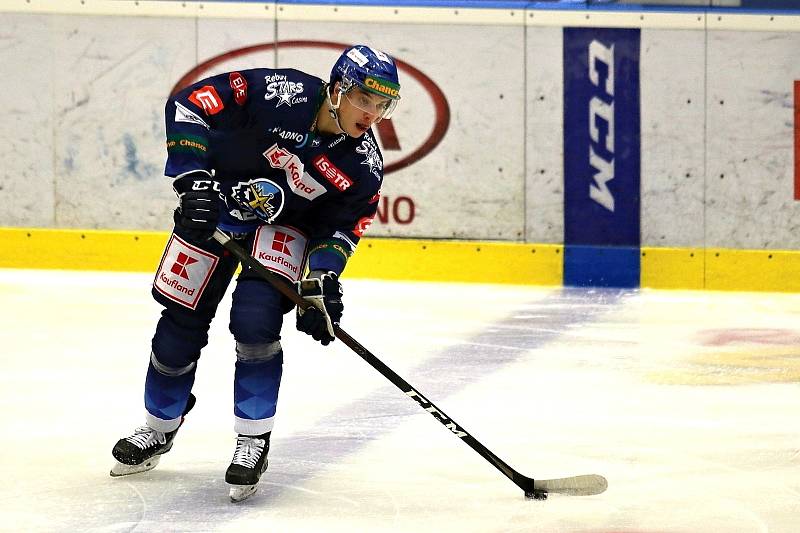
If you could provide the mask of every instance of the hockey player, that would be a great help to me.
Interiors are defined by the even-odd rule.
[[[255,69],[212,76],[180,91],[166,102],[166,175],[174,178],[173,186],[180,202],[174,214],[174,227],[153,282],[152,296],[164,307],[154,335],[145,384],[145,425],[114,445],[112,477],[154,469],[160,456],[171,449],[176,433],[195,401],[191,391],[201,350],[207,344],[210,322],[239,264],[212,236],[216,228],[227,232],[272,271],[295,283],[299,294],[315,305],[296,316],[296,327],[324,345],[334,340],[333,327],[343,315],[341,272],[376,213],[383,173],[383,159],[370,127],[381,119],[390,117],[400,97],[397,70],[392,58],[380,51],[360,44],[344,51],[332,69],[328,82],[294,69]],[[238,434],[234,456],[225,476],[235,502],[250,496],[266,467],[284,358],[279,336],[284,315],[294,306],[269,284],[245,267],[238,277],[233,293],[229,328],[235,340],[234,429]]]

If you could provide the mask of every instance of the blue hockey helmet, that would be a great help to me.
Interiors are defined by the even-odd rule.
[[[376,94],[387,98],[387,104],[381,113],[381,118],[390,118],[400,98],[400,86],[396,64],[390,56],[379,50],[363,45],[356,45],[345,50],[335,64],[331,72],[330,81],[331,88],[337,81],[341,81],[340,93],[344,94],[354,87],[358,87],[370,93]]]

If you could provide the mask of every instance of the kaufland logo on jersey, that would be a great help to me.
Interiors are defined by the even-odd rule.
[[[276,143],[269,148],[263,154],[268,160],[270,165],[274,168],[288,169],[294,178],[298,180],[303,169],[303,165],[299,157],[292,153],[279,147]]]
[[[307,240],[304,234],[297,229],[289,226],[273,225],[265,225],[257,229],[253,243],[252,254],[260,263],[273,272],[278,273],[293,282],[298,280],[303,270]]]
[[[168,244],[158,269],[154,283],[154,288],[165,297],[190,309],[195,309],[205,288],[209,281],[218,261],[217,257],[212,254],[194,246],[173,234]]]
[[[180,252],[175,262],[171,268],[171,272],[183,278],[188,280],[189,278],[188,272],[186,267],[198,262],[198,260],[182,252]]]
[[[185,285],[181,283],[179,279],[175,278],[169,278],[166,274],[162,272],[160,278],[162,284],[172,288],[176,291],[190,297],[194,296],[196,289]]]
[[[450,109],[444,93],[433,79],[411,64],[395,56],[394,62],[398,70],[403,91],[419,91],[429,99],[417,99],[408,105],[419,111],[416,117],[424,117],[425,123],[415,119],[414,125],[406,125],[405,129],[398,126],[407,115],[402,102],[392,119],[385,119],[372,126],[380,142],[385,162],[383,170],[384,176],[414,164],[429,154],[439,145],[449,129]],[[229,51],[200,63],[178,81],[172,91],[173,95],[182,88],[208,76],[231,60],[247,61],[247,56],[254,56],[265,53],[273,53],[277,50],[288,50],[292,53],[298,52],[302,54],[303,63],[312,63],[316,60],[331,66],[343,51],[350,48],[352,44],[323,41],[291,40],[260,44]],[[298,94],[299,84],[295,83],[294,90],[284,75],[264,76],[267,86],[265,96],[268,100],[278,99],[278,105],[290,105],[298,98],[307,98]],[[403,132],[414,128],[413,139],[421,139],[415,146],[407,140],[411,135],[403,136]],[[374,158],[366,162],[373,170],[375,163]],[[393,95],[390,87],[386,95]],[[380,80],[369,83],[380,84]]]
[[[289,270],[292,274],[297,275],[299,271],[299,266],[282,256],[261,251],[256,256],[259,262],[282,267]]]
[[[275,143],[262,154],[267,160],[272,168],[281,169],[284,171],[287,181],[293,193],[308,199],[312,200],[324,193],[325,191],[324,187],[310,176],[304,169],[303,163],[298,156],[280,147]]]
[[[272,245],[272,249],[279,252],[291,257],[292,255],[288,246],[288,244],[295,240],[295,237],[279,231],[276,231]]]
[[[191,281],[189,270],[186,268],[198,263],[198,259],[191,256],[186,253],[179,251],[175,260],[169,271],[179,277],[169,277],[166,272],[161,272],[160,277],[160,281],[165,285],[190,298],[194,295],[197,288],[181,282],[181,279]]]

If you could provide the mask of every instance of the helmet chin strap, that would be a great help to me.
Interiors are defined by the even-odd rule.
[[[340,89],[337,93],[337,99],[334,105],[330,92],[332,88],[329,86],[327,92],[328,112],[331,117],[335,122],[341,133],[346,133],[340,122],[340,118],[338,112],[338,110],[341,104],[341,99],[344,92]]]

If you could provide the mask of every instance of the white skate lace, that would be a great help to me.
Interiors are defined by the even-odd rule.
[[[262,453],[266,442],[264,439],[249,437],[240,437],[237,437],[237,446],[232,460],[232,464],[237,464],[249,468],[254,468]]]
[[[165,444],[166,440],[165,433],[157,431],[147,426],[137,427],[134,435],[125,439],[143,450],[157,443],[160,444]]]

